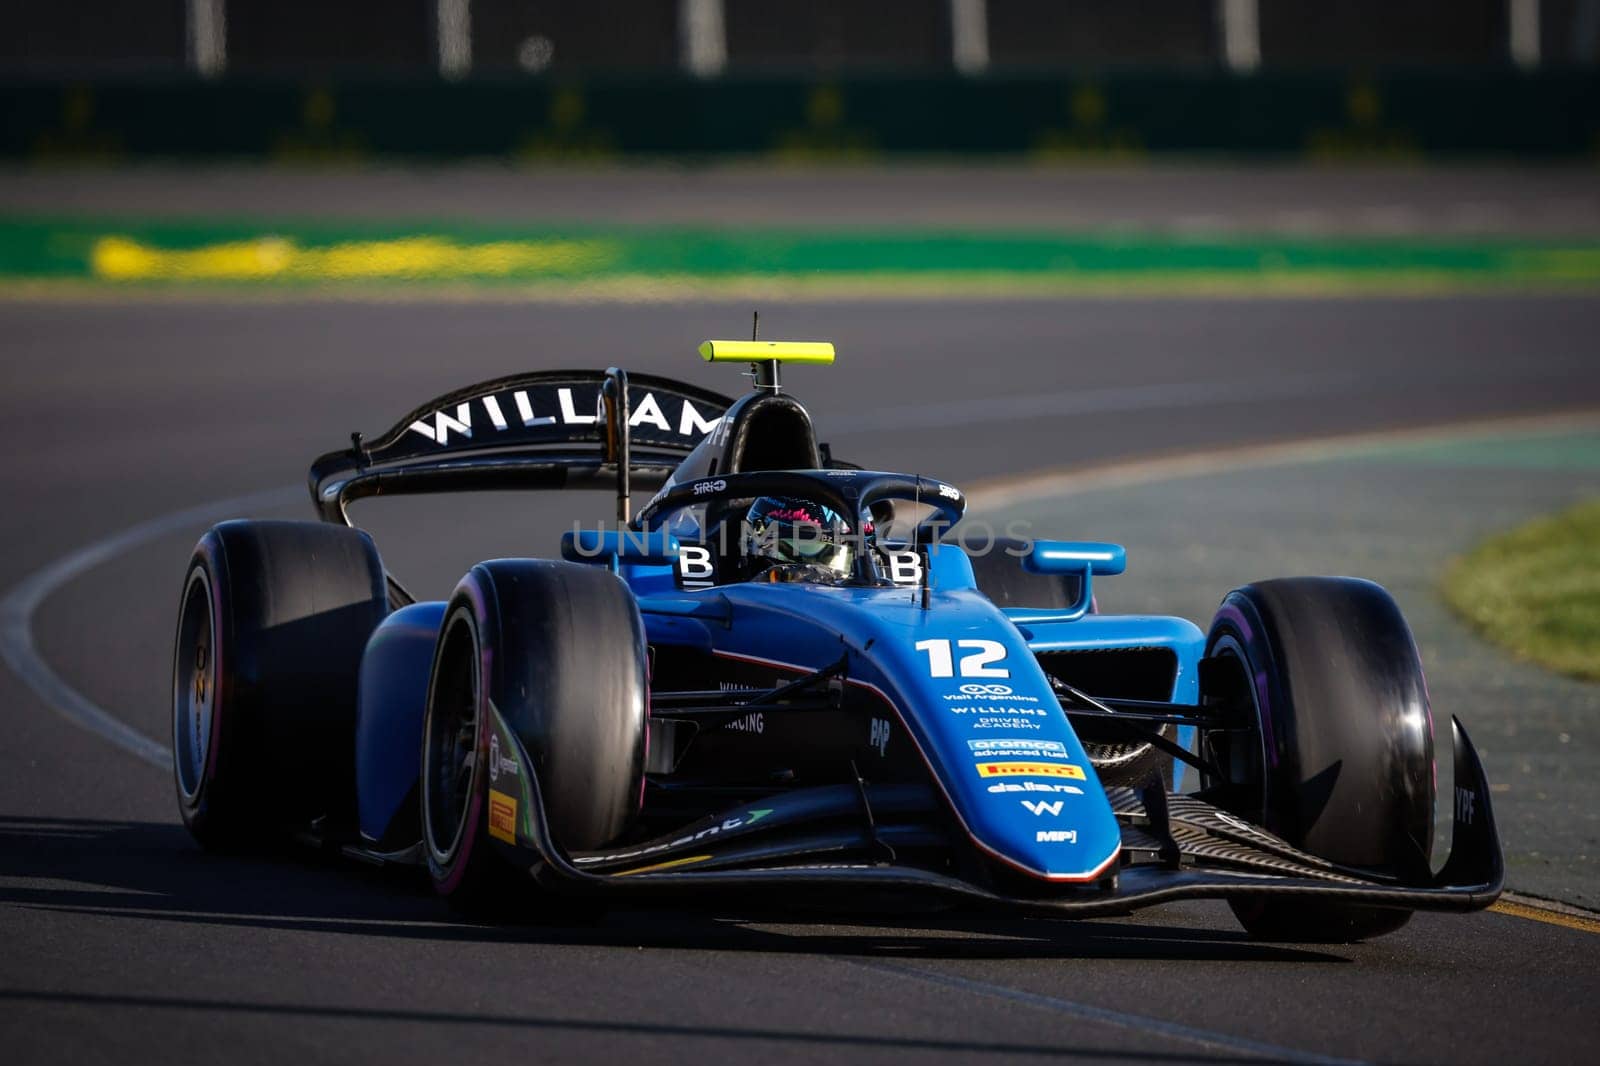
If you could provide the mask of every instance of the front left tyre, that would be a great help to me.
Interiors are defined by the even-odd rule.
[[[282,829],[308,825],[319,816],[344,814],[353,802],[353,736],[359,663],[368,638],[388,611],[387,581],[377,550],[366,533],[325,523],[281,521],[231,521],[214,526],[197,543],[183,583],[173,660],[173,733],[174,781],[181,817],[193,837],[206,848],[245,848]]]
[[[589,915],[591,908],[539,887],[511,866],[530,816],[519,796],[523,775],[533,778],[527,794],[540,802],[552,845],[567,852],[602,848],[625,833],[638,811],[644,783],[648,666],[642,620],[627,585],[604,568],[541,560],[500,560],[478,564],[458,585],[448,605],[435,654],[423,730],[421,806],[425,847],[435,887],[457,912],[481,920],[529,919],[559,922]],[[491,716],[498,713],[532,763],[511,769],[493,737]],[[516,826],[513,842],[503,821],[496,841],[490,831],[490,807],[496,800]]]

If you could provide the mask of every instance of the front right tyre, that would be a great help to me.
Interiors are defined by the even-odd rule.
[[[1230,767],[1243,798],[1235,810],[1307,852],[1379,878],[1414,884],[1429,879],[1435,800],[1432,722],[1422,668],[1411,632],[1394,600],[1378,584],[1353,578],[1301,577],[1258,582],[1228,593],[1214,619],[1204,652],[1215,668],[1202,673],[1202,696],[1248,706],[1255,729],[1246,742],[1226,734],[1208,738],[1219,764]],[[1229,900],[1235,914],[1252,936],[1277,941],[1354,942],[1397,930],[1410,919],[1408,910],[1265,896],[1247,896]]]

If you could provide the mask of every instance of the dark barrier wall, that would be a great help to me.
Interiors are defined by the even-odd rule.
[[[857,0],[723,0],[729,69],[736,72],[796,72],[811,69],[832,72],[866,69],[936,71],[950,68],[949,0],[875,0],[868,6]]]
[[[436,67],[434,0],[290,0],[227,0],[225,17],[227,64],[232,74],[320,72],[338,69],[420,73]]]
[[[0,0],[0,73],[75,76],[106,74],[170,75],[206,55],[208,73],[308,75],[394,72],[422,78],[440,69],[441,11],[465,15],[473,71],[480,75],[665,73],[682,67],[685,17],[697,6],[690,0]],[[1439,67],[1511,68],[1509,10],[1519,0],[1257,0],[1257,42],[1263,67],[1278,70]],[[952,0],[720,0],[726,70],[732,74],[830,76],[867,73],[917,75],[953,70]],[[991,73],[1046,69],[1216,69],[1224,67],[1223,0],[982,0]],[[1538,0],[1540,67],[1594,66],[1600,55],[1600,0]],[[210,19],[227,28],[220,46],[200,31],[194,57],[189,56],[190,17],[202,31]]]
[[[1019,77],[844,78],[826,82],[773,78],[601,80],[485,79],[453,83],[405,79],[304,83],[252,80],[0,84],[0,153],[14,158],[111,160],[142,156],[357,160],[377,156],[602,159],[637,154],[694,155],[728,153],[787,158],[869,158],[898,154],[999,154],[1056,160],[1133,159],[1164,153],[1401,160],[1458,156],[1583,157],[1600,161],[1600,79],[1577,71],[1528,75],[1416,71],[1367,77],[1327,74],[1265,74],[1247,79],[1211,72]]]
[[[187,59],[187,17],[185,0],[74,0],[65,3],[46,0],[0,0],[0,71],[45,74],[176,73],[184,69]]]
[[[1071,65],[1083,66],[1155,65],[1220,66],[1220,27],[1215,0],[1142,0],[1136,3],[1096,4],[1068,3],[1057,0],[988,0],[988,32],[991,61],[995,69]],[[1278,0],[1267,0],[1267,7]]]
[[[1436,0],[1265,0],[1259,6],[1260,51],[1266,64],[1285,67],[1417,64],[1491,65],[1509,62],[1506,0],[1450,0],[1444,7]]]
[[[1540,0],[1540,35],[1542,62],[1554,66],[1593,66],[1600,61],[1600,5],[1593,0]]]
[[[473,68],[480,73],[502,75],[524,73],[610,70],[615,71],[670,72],[679,68],[678,0],[584,0],[580,3],[530,3],[525,0],[472,0],[471,36]]]

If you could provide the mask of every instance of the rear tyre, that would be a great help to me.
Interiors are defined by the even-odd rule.
[[[375,546],[365,532],[319,523],[277,521],[228,521],[210,529],[197,544],[183,584],[173,662],[173,737],[175,789],[183,822],[197,841],[208,848],[239,848],[260,841],[264,835],[326,815],[347,813],[353,803],[353,736],[359,664],[367,639],[389,609],[384,571]]]
[[[458,585],[445,616],[430,682],[422,758],[422,807],[425,843],[435,887],[460,914],[483,920],[504,920],[522,915],[556,923],[586,918],[595,912],[587,903],[539,890],[507,862],[516,852],[489,835],[491,705],[516,735],[532,764],[519,767],[509,783],[502,774],[498,787],[510,788],[524,775],[532,776],[554,844],[566,852],[601,848],[623,835],[637,812],[643,789],[648,668],[642,621],[628,588],[605,568],[538,560],[501,560],[477,565]],[[533,909],[518,906],[531,895],[542,897]]]
[[[1357,579],[1307,577],[1259,582],[1230,592],[1216,615],[1207,640],[1206,657],[1218,661],[1214,680],[1253,706],[1260,744],[1254,751],[1221,751],[1222,761],[1259,784],[1259,791],[1236,812],[1256,820],[1292,844],[1330,861],[1413,882],[1428,878],[1434,819],[1433,734],[1425,683],[1413,637],[1395,602],[1381,586]],[[1230,900],[1234,912],[1249,933],[1264,940],[1353,943],[1401,928],[1411,911],[1270,897]]]

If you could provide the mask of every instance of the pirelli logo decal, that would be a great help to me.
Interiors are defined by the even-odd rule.
[[[1077,765],[1006,761],[1007,762],[980,762],[975,765],[981,778],[1009,777],[1039,777],[1066,778],[1081,781],[1085,780],[1084,771]]]
[[[488,822],[490,835],[494,838],[510,844],[516,844],[517,802],[515,798],[495,790],[489,790],[489,813]]]

